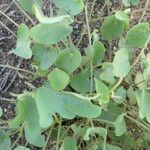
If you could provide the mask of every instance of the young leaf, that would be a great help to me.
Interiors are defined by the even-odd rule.
[[[142,23],[138,24],[131,28],[128,32],[126,36],[126,43],[134,47],[143,48],[147,42],[150,38],[150,30],[149,23]]]
[[[86,100],[82,99],[79,98],[69,93],[61,92],[54,91],[48,84],[45,88],[44,86],[38,89],[35,96],[36,99],[36,103],[40,118],[39,120],[41,127],[46,128],[50,126],[53,121],[52,115],[57,112],[61,117],[68,119],[72,119],[77,115],[81,117],[92,118],[98,117],[99,116],[101,112],[101,108],[98,106],[94,105],[90,102]]]
[[[109,144],[106,145],[106,150],[121,150],[121,148],[117,146]]]
[[[129,103],[132,105],[136,104],[136,96],[132,86],[130,86],[127,91],[127,96],[129,100]]]
[[[126,91],[122,85],[121,87],[120,87],[117,89],[113,98],[114,101],[119,104],[123,103],[126,99]]]
[[[125,11],[117,11],[115,15],[116,18],[122,21],[124,21],[124,22],[126,26],[127,29],[129,25],[129,17]]]
[[[31,58],[32,54],[32,52],[30,48],[30,44],[31,42],[29,36],[29,31],[28,27],[24,24],[21,24],[18,29],[17,34],[17,42],[16,49],[14,49],[10,52],[13,53],[14,53],[14,54],[23,58],[27,59]]]
[[[8,123],[11,128],[17,128],[22,124],[24,123],[23,128],[24,126],[25,136],[28,142],[34,145],[39,147],[43,147],[45,142],[43,136],[41,136],[41,129],[42,129],[39,124],[39,117],[37,109],[35,102],[35,100],[29,95],[25,95],[20,97],[17,104],[17,108],[18,112],[16,117]]]
[[[23,9],[30,13],[33,13],[32,7],[34,6],[32,5],[35,5],[39,7],[43,6],[42,5],[42,0],[18,0],[19,3]]]
[[[85,69],[83,70],[78,74],[72,75],[71,80],[70,86],[77,92],[84,93],[90,92],[91,82],[90,77],[89,79],[90,75],[90,71],[89,69]]]
[[[57,68],[61,69],[68,73],[69,74],[71,74],[73,72],[80,66],[81,62],[81,56],[80,51],[73,48],[68,48],[70,49],[66,49],[60,52],[57,58],[55,63]]]
[[[96,89],[97,93],[100,93],[100,101],[99,99],[100,103],[104,104],[109,102],[110,98],[109,100],[109,89],[104,83],[99,80],[98,81],[95,77],[95,81]]]
[[[74,137],[70,137],[68,136],[63,139],[63,143],[60,149],[61,150],[77,150],[77,146],[76,139]]]
[[[30,150],[30,149],[23,146],[18,146],[18,147],[14,149],[16,150]]]
[[[39,44],[35,44],[32,48],[33,53],[34,57],[34,61],[35,61],[39,62],[40,66],[39,64],[40,70],[45,71],[49,69],[54,63],[56,61],[57,55],[57,50],[53,48],[48,48],[46,49],[44,45]]]
[[[124,77],[128,74],[130,70],[129,55],[127,50],[123,48],[119,50],[115,55],[113,63],[113,71],[115,76],[118,77]]]
[[[105,62],[104,64],[103,62],[102,68],[103,70],[100,75],[100,79],[108,83],[113,84],[115,83],[115,79],[113,73],[113,67],[112,63]]]
[[[139,90],[141,91],[137,91],[136,94],[137,101],[139,109],[139,115],[141,119],[147,118],[146,119],[150,124],[150,108],[149,110],[150,102],[150,93],[148,91],[144,90]]]
[[[72,31],[72,29],[68,24],[64,23],[60,23],[46,24],[41,24],[41,23],[31,28],[30,31],[31,38],[38,43],[45,44],[55,44],[61,40],[69,35]]]
[[[120,37],[121,33],[122,33],[125,26],[125,23],[122,21],[118,19],[114,16],[109,16],[103,23],[100,29],[101,32],[103,37],[107,40],[113,40],[119,37]]]
[[[35,5],[34,4],[35,15],[37,19],[38,19],[40,23],[47,24],[49,24],[56,23],[65,21],[71,23],[74,21],[71,19],[71,16],[67,15],[60,16],[54,17],[49,18],[49,17],[44,16],[44,15],[40,9]]]
[[[103,44],[99,41],[95,40],[93,43],[91,50],[91,54],[93,65],[95,65],[99,62],[101,62],[104,56],[104,54],[106,50]]]
[[[65,72],[57,68],[56,68],[52,71],[51,72],[48,76],[48,80],[49,80],[53,89],[58,90],[63,90],[65,87],[66,89],[66,87],[69,83],[70,79],[69,75]]]
[[[10,138],[9,137],[6,132],[0,129],[0,150],[10,150],[11,142]]]
[[[121,136],[125,131],[126,133],[126,124],[124,119],[125,113],[119,115],[114,123],[116,136]]]
[[[130,3],[134,5],[136,5],[141,1],[139,0],[122,0],[123,4],[127,7],[130,6]]]
[[[83,9],[84,8],[84,4],[83,0],[53,0],[53,1],[57,7],[62,8],[66,10],[72,15],[76,15],[80,13]]]
[[[84,140],[89,141],[90,139],[90,135],[94,136],[92,135],[97,134],[98,134],[103,137],[105,137],[107,133],[107,130],[105,128],[99,127],[91,127],[89,128],[88,128],[83,138]]]

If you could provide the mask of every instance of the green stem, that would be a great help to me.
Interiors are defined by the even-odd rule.
[[[56,150],[59,150],[59,143],[60,139],[59,141],[60,138],[61,126],[62,119],[60,117],[60,119],[59,123],[60,121],[59,125],[57,137],[56,146]]]
[[[23,124],[20,128],[20,131],[19,135],[15,141],[12,145],[10,149],[11,150],[13,150],[14,147],[18,141],[21,137],[23,132]]]
[[[123,79],[124,78],[120,78],[112,88],[111,87],[110,93],[113,93],[116,88],[122,83]]]

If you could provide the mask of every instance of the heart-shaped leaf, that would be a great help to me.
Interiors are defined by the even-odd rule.
[[[106,40],[113,40],[119,37],[120,37],[120,36],[124,29],[125,25],[124,21],[122,21],[118,19],[114,16],[109,16],[103,23],[100,29],[101,32],[103,36]]]
[[[110,99],[108,98],[110,97],[109,94],[109,88],[101,81],[95,78],[96,92],[99,93],[100,93],[99,103],[100,102],[102,104],[108,103]]]
[[[60,149],[61,150],[77,150],[77,146],[76,139],[73,137],[66,136],[63,140],[63,143]]]
[[[61,69],[68,73],[69,74],[71,74],[73,72],[80,66],[81,62],[81,56],[80,51],[73,48],[69,48],[69,49],[62,50],[59,54],[57,58],[55,63],[57,68]]]
[[[134,47],[136,47],[143,48],[147,42],[150,38],[150,30],[149,23],[141,23],[139,24],[138,24],[131,28],[128,32],[126,36],[126,43]]]
[[[9,137],[6,132],[0,129],[0,150],[10,150],[11,142],[10,138]]]
[[[11,53],[15,53],[14,54],[23,58],[27,59],[31,58],[32,54],[32,52],[30,48],[30,43],[31,43],[29,35],[30,35],[30,32],[28,28],[25,24],[21,24],[18,29],[17,34],[17,42],[16,49],[12,50]]]
[[[69,83],[70,79],[69,75],[65,72],[57,68],[56,68],[52,71],[51,72],[48,76],[48,80],[49,80],[53,89],[58,90],[63,90],[65,87],[66,89],[66,87]]]
[[[139,90],[141,91],[136,91],[136,96],[139,109],[139,115],[141,119],[147,118],[146,119],[150,124],[150,108],[149,110],[150,102],[150,93],[148,91],[144,90]]]
[[[23,9],[30,13],[34,13],[33,8],[32,10],[33,5],[35,5],[39,7],[42,7],[42,0],[18,0],[19,3]]]
[[[18,147],[14,149],[16,150],[30,150],[30,149],[23,146],[18,146]]]
[[[90,102],[84,99],[81,99],[69,93],[63,92],[58,92],[53,90],[50,86],[51,85],[46,85],[46,87],[44,87],[44,86],[38,89],[35,96],[36,100],[36,103],[40,118],[39,120],[40,124],[43,128],[46,128],[50,126],[53,121],[52,115],[57,112],[61,117],[68,119],[72,119],[77,115],[81,117],[92,118],[98,117],[101,113],[101,108],[98,106],[94,105]]]
[[[61,40],[69,35],[72,31],[72,29],[68,24],[64,23],[60,23],[46,24],[41,24],[41,23],[31,28],[30,31],[31,38],[38,43],[45,44],[55,44]]]
[[[57,7],[62,8],[68,11],[70,14],[75,15],[79,14],[83,9],[84,8],[84,4],[83,0],[53,0],[53,1]]]
[[[54,48],[47,48],[43,45],[39,44],[35,44],[32,48],[33,53],[34,57],[34,61],[39,63],[40,70],[45,71],[49,69],[54,63],[56,61],[57,55],[57,50]]]
[[[14,119],[9,122],[9,126],[12,128],[17,128],[22,124],[24,123],[23,128],[24,126],[25,136],[28,142],[34,145],[39,147],[43,147],[45,142],[44,143],[44,139],[41,135],[41,129],[42,129],[39,124],[39,116],[35,102],[35,101],[32,97],[28,95],[24,95],[24,96],[19,97],[17,105],[17,109],[18,111],[17,115]]]
[[[40,23],[46,24],[50,24],[55,23],[67,21],[66,22],[72,23],[73,21],[71,18],[71,16],[67,15],[60,16],[54,17],[49,18],[49,17],[44,16],[41,10],[36,6],[34,6],[35,14],[36,18],[38,19]]]
[[[125,77],[129,72],[131,67],[130,66],[129,59],[129,55],[127,50],[123,48],[119,50],[115,55],[113,63],[113,72],[116,77]]]

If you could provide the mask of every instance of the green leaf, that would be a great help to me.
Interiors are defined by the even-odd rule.
[[[116,18],[124,22],[126,26],[127,29],[129,25],[129,17],[125,11],[117,11],[115,15]]]
[[[38,19],[40,23],[47,24],[49,24],[56,23],[65,21],[71,23],[74,21],[71,19],[71,16],[67,15],[60,16],[54,17],[49,18],[49,17],[44,16],[44,15],[40,9],[36,6],[34,6],[35,14],[36,18]]]
[[[3,114],[3,111],[1,107],[0,108],[0,118]]]
[[[98,106],[92,104],[91,102],[84,99],[81,99],[69,93],[64,92],[60,92],[54,91],[48,84],[47,87],[44,87],[44,86],[38,89],[35,96],[36,100],[36,103],[40,118],[39,120],[41,127],[46,128],[50,126],[53,121],[52,115],[55,113],[58,113],[62,118],[71,119],[72,119],[77,115],[81,117],[92,118],[98,117],[99,116],[101,112],[101,108]]]
[[[132,86],[130,86],[127,91],[127,96],[129,100],[129,103],[133,105],[134,104],[136,104],[136,96]]]
[[[33,5],[35,5],[39,7],[42,7],[42,0],[18,0],[19,3],[23,9],[30,13],[33,13],[33,8],[32,10]]]
[[[114,123],[116,136],[120,136],[124,133],[126,132],[126,124],[124,119],[125,113],[119,115]]]
[[[61,69],[68,73],[69,74],[71,74],[73,72],[80,66],[81,62],[81,56],[80,51],[73,48],[69,48],[69,49],[62,50],[59,54],[57,58],[55,63],[57,68]]]
[[[16,150],[30,150],[30,149],[23,146],[18,146],[18,147],[14,149]]]
[[[91,84],[90,75],[90,71],[89,69],[86,69],[82,70],[80,73],[73,75],[72,74],[70,86],[77,92],[84,93],[90,92]]]
[[[91,48],[87,47],[89,48],[85,49],[85,54],[86,52],[87,57],[92,59],[92,64],[95,65],[101,62],[104,57],[105,52],[106,50],[104,46],[99,40],[99,35],[97,34],[97,30],[94,30],[93,34],[92,32],[93,36],[93,45],[92,43]]]
[[[107,40],[113,40],[118,38],[118,36],[119,38],[124,29],[125,25],[126,24],[122,21],[118,19],[114,16],[109,16],[103,23],[100,29],[101,32],[103,37]]]
[[[31,28],[30,31],[31,38],[38,43],[45,44],[55,44],[64,38],[68,36],[72,31],[72,27],[65,23],[61,23],[45,24],[41,24],[41,23]]]
[[[94,136],[92,135],[97,134],[103,137],[105,137],[107,133],[107,130],[105,128],[99,127],[91,127],[89,128],[88,128],[83,138],[84,140],[89,141],[90,139],[90,135]]]
[[[61,150],[77,150],[77,146],[76,139],[74,137],[70,137],[68,136],[63,139],[63,143],[60,149]]]
[[[121,49],[117,52],[116,52],[113,63],[113,71],[115,76],[118,77],[125,77],[129,72],[131,67],[130,66],[129,59],[129,55],[127,50],[123,48]]]
[[[128,7],[129,5],[130,7],[130,3],[134,5],[136,5],[141,1],[139,0],[122,0],[123,4]]]
[[[147,84],[144,78],[144,76],[142,72],[140,71],[139,70],[136,74],[135,79],[135,81],[134,81],[136,85],[139,89],[147,89]]]
[[[35,44],[32,48],[33,53],[34,57],[34,61],[35,61],[39,62],[40,66],[39,64],[40,70],[45,71],[49,69],[54,63],[56,61],[57,55],[57,50],[53,48],[45,48],[45,46],[40,44]]]
[[[70,81],[70,79],[69,75],[65,72],[57,68],[56,68],[52,71],[51,72],[48,76],[48,80],[49,80],[53,89],[58,90],[62,90],[66,88]]]
[[[134,47],[143,48],[147,42],[150,38],[150,30],[149,23],[142,23],[138,24],[131,28],[128,32],[126,36],[126,43]]]
[[[0,150],[10,150],[11,142],[10,138],[9,137],[6,132],[0,129]]]
[[[62,8],[66,10],[72,15],[76,15],[80,13],[80,11],[81,13],[84,7],[84,3],[83,0],[53,0],[53,1],[57,7]]]
[[[41,136],[41,129],[39,122],[39,116],[35,102],[35,100],[29,95],[25,95],[18,97],[17,110],[17,115],[14,119],[9,122],[9,126],[12,128],[17,128],[22,124],[24,123],[23,128],[24,126],[25,136],[28,142],[34,145],[39,147],[43,147],[45,142],[43,136]]]
[[[109,88],[101,81],[95,78],[96,92],[99,93],[100,93],[100,97],[99,100],[100,98],[99,102],[102,104],[108,103],[110,99],[109,96]]]
[[[103,70],[100,75],[100,79],[108,83],[113,84],[115,83],[115,79],[113,73],[113,67],[112,63],[105,62],[104,64],[103,62],[102,68]]]
[[[121,87],[120,87],[115,91],[115,95],[113,96],[113,100],[117,103],[119,104],[123,103],[126,99],[126,91],[122,85]]]
[[[150,108],[149,110],[150,102],[150,93],[148,91],[144,90],[138,90],[140,91],[136,91],[137,105],[138,103],[139,111],[139,115],[141,119],[147,118],[146,119],[150,124]]]
[[[32,54],[32,52],[30,48],[30,44],[31,42],[29,36],[29,31],[28,27],[24,24],[21,24],[18,29],[17,34],[17,42],[16,49],[14,49],[10,52],[13,53],[14,53],[14,54],[23,58],[27,59],[31,58]]]
[[[117,146],[109,144],[106,145],[106,150],[121,150],[121,148]]]
[[[83,125],[77,126],[74,124],[72,125],[71,126],[72,131],[73,129],[74,135],[72,135],[76,138],[77,138],[81,137],[81,139],[84,135],[86,131],[89,127],[87,126],[86,128],[85,126],[83,127],[81,126]]]

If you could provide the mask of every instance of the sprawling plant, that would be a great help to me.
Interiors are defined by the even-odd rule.
[[[121,150],[136,149],[137,147],[150,148],[150,94],[149,90],[150,72],[150,54],[144,54],[144,50],[147,46],[150,38],[150,27],[148,22],[139,23],[132,27],[129,24],[129,9],[122,11],[117,11],[106,17],[100,28],[90,32],[88,13],[87,6],[83,0],[53,0],[55,6],[59,8],[57,13],[51,17],[47,17],[41,12],[42,0],[18,0],[23,9],[37,17],[38,23],[30,28],[24,24],[20,24],[18,28],[16,48],[10,52],[25,59],[33,59],[32,64],[36,71],[35,77],[46,77],[47,79],[41,87],[35,88],[32,92],[23,93],[17,96],[16,113],[16,117],[8,122],[10,128],[14,131],[19,132],[21,137],[24,133],[27,142],[35,146],[45,149],[50,137],[55,143],[55,150],[75,150],[79,149],[92,150]],[[74,16],[83,11],[84,9],[87,26],[88,38],[89,44],[82,54],[77,46],[75,46],[71,40],[72,24],[74,21]],[[9,133],[0,129],[0,150],[4,150],[13,149],[16,145],[12,144],[8,136]],[[137,124],[142,130],[143,134],[137,139],[133,139],[129,130],[127,130],[125,118]],[[103,58],[107,50],[111,53],[108,48],[104,46],[101,40],[105,40],[112,44],[117,42],[118,48],[114,55],[113,59],[109,61]],[[127,6],[138,3],[138,0],[123,0],[123,3]],[[134,61],[133,54],[137,49],[142,49],[139,55]],[[139,62],[141,70],[134,74],[134,68]],[[15,150],[27,150],[29,149],[19,145]],[[60,11],[64,14],[59,16]],[[142,61],[139,61],[142,56]]]

